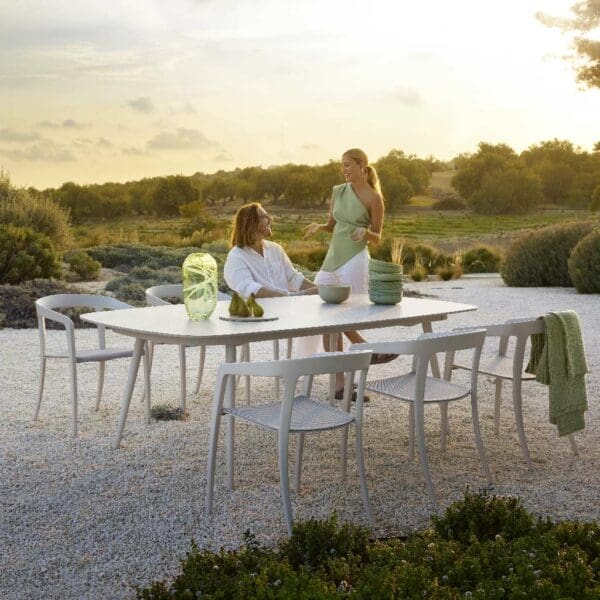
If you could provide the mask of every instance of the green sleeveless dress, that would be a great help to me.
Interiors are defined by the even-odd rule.
[[[330,245],[322,266],[321,270],[327,272],[334,272],[364,249],[367,244],[366,238],[357,242],[353,241],[350,237],[357,227],[369,227],[371,223],[369,213],[354,191],[350,183],[334,186],[332,195],[333,209],[333,216],[336,221],[334,228]]]

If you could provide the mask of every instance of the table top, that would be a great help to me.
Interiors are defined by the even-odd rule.
[[[316,295],[264,298],[258,300],[265,310],[265,316],[278,315],[278,320],[257,322],[233,322],[220,319],[218,315],[228,315],[229,301],[220,301],[209,319],[201,321],[192,321],[187,317],[184,305],[169,305],[87,313],[80,316],[82,320],[98,325],[102,325],[118,333],[157,342],[166,341],[173,343],[211,345],[237,345],[241,343],[337,332],[350,329],[359,330],[384,327],[416,324],[426,321],[444,320],[450,314],[476,310],[477,306],[425,298],[405,298],[398,305],[376,305],[370,302],[367,295],[354,295],[341,304],[326,304]]]

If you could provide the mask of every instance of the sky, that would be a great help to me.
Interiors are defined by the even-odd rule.
[[[600,90],[587,90],[578,85],[571,64],[561,58],[570,52],[568,36],[543,26],[534,16],[537,11],[566,16],[574,0],[505,0],[496,3],[477,0],[367,0],[169,0],[0,0],[0,167],[17,186],[56,187],[69,180],[80,184],[135,180],[159,175],[205,173],[248,166],[294,163],[319,164],[338,158],[349,147],[362,147],[373,161],[393,149],[447,160],[462,152],[476,152],[478,142],[506,143],[519,152],[546,139],[567,139],[588,151],[600,137]]]

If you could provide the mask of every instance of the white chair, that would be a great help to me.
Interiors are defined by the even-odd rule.
[[[67,316],[56,311],[57,309],[74,308],[89,308],[94,311],[124,309],[131,309],[131,305],[110,297],[90,294],[58,294],[39,298],[35,303],[39,329],[41,366],[40,370],[39,393],[33,416],[34,421],[38,419],[42,400],[45,380],[46,363],[47,359],[68,359],[71,377],[72,391],[72,436],[77,437],[78,403],[77,364],[87,362],[98,362],[98,380],[95,410],[97,411],[99,407],[103,389],[105,366],[105,362],[111,360],[131,357],[133,353],[132,348],[106,348],[104,327],[98,325],[99,345],[98,349],[92,350],[77,350],[75,340],[75,330],[73,321]],[[46,328],[46,319],[59,323],[64,326],[67,339],[67,350],[56,353],[47,351]]]
[[[416,436],[420,462],[428,493],[432,504],[436,507],[437,503],[426,452],[424,422],[424,405],[438,402],[442,408],[443,422],[448,403],[470,396],[474,434],[480,461],[489,485],[493,483],[492,475],[487,462],[479,425],[477,387],[477,371],[485,335],[484,329],[465,333],[438,333],[424,334],[415,340],[391,342],[354,344],[349,349],[353,351],[372,350],[373,353],[396,354],[413,356],[412,368],[409,373],[378,380],[369,380],[366,385],[367,390],[410,403],[409,416],[409,453],[411,460],[414,456],[415,419],[416,421]],[[447,353],[445,376],[449,378],[451,364],[447,358],[455,351],[473,349],[473,355],[471,364],[474,371],[469,386],[461,385],[440,378],[427,376],[428,365],[436,353]],[[445,427],[442,426],[442,448],[445,448]]]
[[[212,514],[216,454],[219,430],[222,415],[229,415],[229,426],[233,427],[233,419],[238,418],[278,433],[278,458],[280,481],[280,490],[288,533],[292,533],[292,514],[289,485],[288,452],[290,432],[299,434],[297,450],[300,458],[304,434],[339,428],[344,428],[353,423],[355,427],[355,439],[357,460],[362,496],[369,522],[372,526],[373,520],[367,490],[362,443],[362,424],[363,398],[367,371],[370,363],[371,352],[343,353],[333,352],[298,359],[248,363],[226,363],[219,368],[212,411],[207,472],[206,505],[207,516]],[[223,407],[229,379],[244,375],[283,378],[284,386],[282,400],[274,403],[255,406],[235,407]],[[330,374],[342,371],[346,372],[346,405],[349,410],[351,390],[355,372],[360,371],[360,375],[354,415],[348,410],[341,410],[314,399],[311,395],[313,376],[321,374]],[[300,377],[304,377],[302,395],[295,396],[296,386]],[[228,465],[233,459],[233,447],[228,443],[227,453]],[[298,488],[301,458],[296,462],[296,483]],[[342,476],[346,475],[343,467]]]
[[[169,304],[167,298],[175,298],[181,301],[183,297],[182,284],[165,284],[151,287],[145,290],[146,301],[149,306],[157,306]],[[185,411],[187,394],[186,377],[186,361],[185,348],[190,346],[179,345],[180,376],[180,407]],[[202,381],[205,359],[206,347],[200,345],[200,356],[197,379],[194,394],[198,394]],[[240,361],[250,361],[250,348],[248,343],[241,346]],[[273,356],[274,360],[279,360],[279,340],[273,340]],[[149,342],[149,363],[151,369],[154,355],[154,343]],[[287,359],[291,357],[293,338],[289,338],[287,342]],[[218,301],[231,300],[230,295],[218,291]],[[250,385],[249,378],[246,378],[246,398],[248,403],[250,398]],[[275,394],[279,395],[278,379],[275,383]]]
[[[529,451],[524,427],[522,405],[522,381],[535,381],[535,375],[524,372],[524,359],[527,342],[530,335],[544,333],[544,321],[540,318],[523,318],[509,320],[502,324],[479,325],[476,329],[485,329],[487,338],[499,338],[499,346],[498,353],[492,359],[483,361],[479,366],[478,373],[490,376],[495,378],[495,406],[494,433],[499,436],[502,385],[504,380],[512,381],[512,395],[516,426],[523,455],[528,468],[533,469]],[[452,359],[454,369],[462,369],[471,370],[472,366],[462,361]],[[569,434],[568,438],[572,450],[575,455],[579,453],[577,445],[573,436]],[[509,342],[514,339],[512,354],[509,354]]]

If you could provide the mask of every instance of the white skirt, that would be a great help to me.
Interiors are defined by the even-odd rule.
[[[315,284],[332,285],[351,285],[351,294],[364,294],[368,293],[368,271],[370,255],[366,246],[363,250],[352,258],[346,263],[333,272],[319,271],[314,280]],[[297,358],[324,351],[321,336],[305,336],[294,339],[294,354]]]

